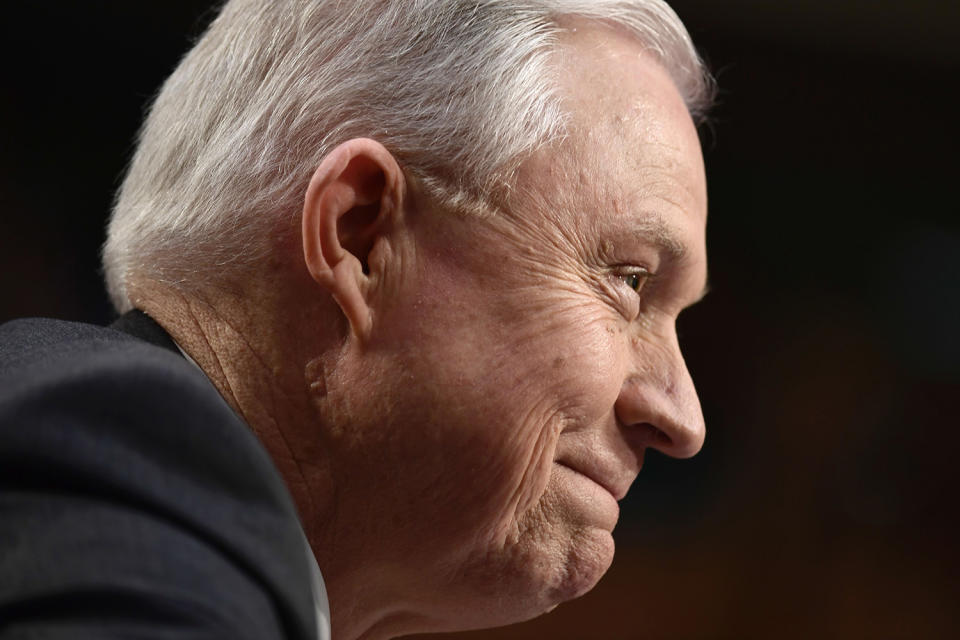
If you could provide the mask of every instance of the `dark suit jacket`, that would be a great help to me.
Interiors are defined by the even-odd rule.
[[[147,316],[135,311],[110,328],[48,320],[19,320],[0,326],[0,639],[39,638],[81,640],[86,638],[313,639],[317,636],[306,544],[291,498],[267,453],[199,370],[182,357],[167,334]]]

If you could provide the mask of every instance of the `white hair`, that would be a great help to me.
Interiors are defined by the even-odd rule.
[[[711,101],[713,84],[679,18],[663,0],[230,0],[160,90],[145,122],[129,170],[116,199],[103,252],[104,272],[112,301],[119,311],[129,310],[128,284],[142,278],[183,286],[210,282],[267,258],[275,235],[298,220],[308,182],[323,157],[339,144],[357,136],[376,139],[394,155],[408,176],[449,207],[481,210],[527,154],[563,134],[566,117],[558,99],[553,62],[562,20],[576,17],[613,24],[632,33],[669,72],[695,119]]]

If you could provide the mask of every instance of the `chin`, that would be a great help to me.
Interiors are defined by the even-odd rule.
[[[569,541],[564,553],[556,555],[548,554],[529,564],[526,568],[539,567],[542,572],[529,574],[525,592],[509,599],[522,609],[513,612],[513,619],[500,622],[506,624],[528,620],[549,612],[565,602],[578,598],[593,589],[610,567],[614,554],[614,541],[610,532],[599,527],[580,532]]]
[[[503,555],[504,548],[485,556],[459,577],[466,584],[481,586],[469,595],[461,592],[464,599],[459,603],[470,602],[470,607],[459,607],[453,623],[442,631],[455,631],[500,626],[529,620],[551,611],[561,604],[585,594],[595,586],[610,567],[614,554],[614,542],[611,532],[600,527],[575,526],[572,531],[566,527],[561,535],[531,536]],[[490,562],[496,556],[498,560]]]
[[[556,583],[550,590],[551,610],[561,603],[580,597],[592,589],[599,581],[609,568],[613,560],[615,547],[611,532],[597,528],[583,533],[574,539],[565,564]]]

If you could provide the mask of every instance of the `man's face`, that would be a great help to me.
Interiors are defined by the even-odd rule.
[[[367,528],[379,529],[381,537],[370,553],[413,563],[425,593],[467,626],[509,622],[534,616],[591,588],[611,563],[618,504],[640,469],[648,446],[681,458],[695,454],[703,442],[704,424],[696,393],[680,353],[675,330],[676,315],[699,298],[706,285],[706,196],[702,160],[695,128],[669,76],[631,40],[605,29],[580,28],[570,36],[560,57],[567,107],[573,115],[569,139],[524,163],[509,211],[482,221],[426,212],[415,221],[416,251],[401,278],[389,286],[402,294],[374,320],[387,327],[369,345],[365,361],[382,363],[349,377],[368,380],[360,394],[370,400],[343,410],[369,414],[380,435],[375,447],[365,446],[352,464],[368,466],[379,483],[375,495],[363,497]],[[356,478],[371,477],[354,468]]]

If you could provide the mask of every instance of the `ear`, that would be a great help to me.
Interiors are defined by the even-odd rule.
[[[306,194],[302,219],[302,236],[305,264],[312,278],[331,294],[345,315],[355,335],[365,341],[373,325],[369,301],[369,284],[368,258],[377,240],[389,231],[403,201],[405,186],[404,176],[394,157],[378,142],[368,139],[352,139],[333,149],[323,160],[313,175]]]

